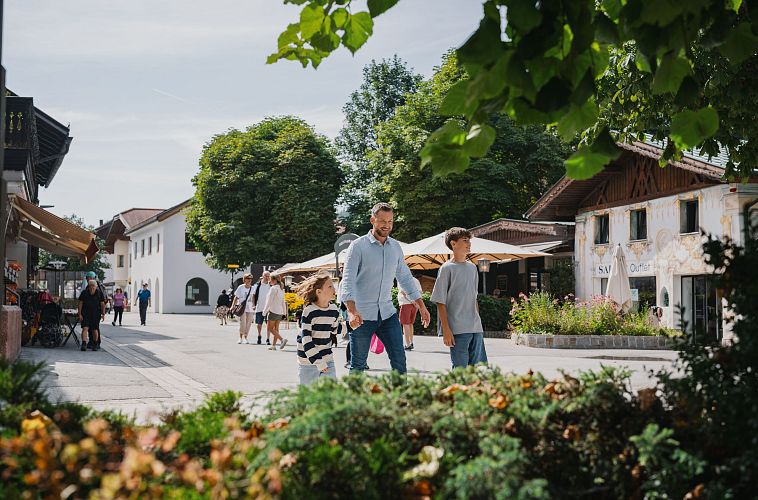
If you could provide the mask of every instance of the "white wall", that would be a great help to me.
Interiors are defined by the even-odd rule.
[[[162,221],[156,222],[129,234],[131,239],[130,248],[132,252],[134,243],[137,242],[138,256],[132,260],[132,286],[129,292],[134,293],[134,283],[138,284],[151,280],[152,302],[152,311],[163,313],[210,313],[215,305],[217,297],[222,289],[230,287],[230,274],[211,269],[206,263],[204,256],[199,252],[185,252],[185,236],[186,222],[182,212]],[[201,278],[208,284],[208,305],[185,305],[185,299],[187,282],[193,278]],[[151,235],[153,239],[153,253],[148,256],[147,243]],[[140,256],[141,242],[144,238],[146,247],[145,256]],[[157,237],[160,233],[160,250],[157,249]]]
[[[681,276],[712,273],[712,269],[706,265],[701,246],[705,238],[699,234],[680,234],[680,201],[696,198],[699,202],[699,224],[705,235],[710,234],[717,237],[729,237],[738,242],[742,241],[740,209],[745,195],[739,191],[755,189],[750,186],[724,184],[644,202],[607,209],[581,213],[576,216],[575,265],[577,297],[585,300],[601,293],[601,279],[607,277],[615,245],[621,244],[626,257],[630,277],[639,276],[656,276],[657,304],[663,306],[662,290],[665,286],[669,296],[669,306],[664,308],[663,325],[673,327],[679,324],[675,306],[681,302]],[[647,209],[647,240],[630,241],[630,210]],[[594,216],[609,213],[609,245],[594,245],[595,227]]]
[[[123,287],[128,282],[129,276],[129,241],[117,240],[114,244],[114,253],[108,256],[112,267],[112,280],[118,285]],[[124,266],[120,268],[118,266],[118,256],[123,255]]]

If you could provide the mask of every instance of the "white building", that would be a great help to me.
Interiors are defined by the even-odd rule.
[[[143,282],[147,283],[152,293],[151,307],[149,311],[159,313],[211,313],[221,290],[230,286],[230,274],[210,268],[201,252],[196,251],[186,237],[186,222],[183,210],[189,205],[189,200],[152,216],[123,232],[129,239],[127,253],[114,252],[117,259],[119,255],[129,255],[122,260],[129,263],[128,278],[128,293],[132,303]]]
[[[530,220],[573,220],[576,224],[574,255],[577,297],[583,299],[604,294],[614,247],[620,244],[625,253],[633,296],[641,304],[662,306],[664,326],[679,327],[685,323],[688,332],[702,331],[712,338],[729,339],[730,331],[724,331],[722,300],[714,283],[713,269],[707,265],[702,250],[702,244],[708,234],[718,238],[729,237],[739,244],[745,239],[743,209],[758,197],[758,184],[727,183],[722,179],[726,158],[721,156],[710,159],[692,154],[661,169],[657,161],[663,151],[659,147],[648,143],[618,144],[625,150],[621,157],[592,179],[579,181],[563,177],[526,213]]]

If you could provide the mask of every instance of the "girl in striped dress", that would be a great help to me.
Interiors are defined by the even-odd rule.
[[[336,378],[336,371],[331,346],[332,335],[340,335],[342,326],[338,309],[332,301],[336,295],[334,286],[330,276],[323,274],[317,274],[308,278],[296,287],[296,292],[304,302],[301,323],[301,329],[297,339],[297,349],[299,368],[299,379],[301,384],[308,385],[317,381],[322,377],[329,377]]]

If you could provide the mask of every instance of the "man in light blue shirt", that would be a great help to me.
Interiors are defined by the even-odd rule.
[[[343,277],[340,287],[340,301],[345,304],[348,312],[348,319],[353,330],[350,334],[351,372],[364,371],[372,336],[374,332],[384,345],[390,359],[391,367],[401,373],[407,373],[402,331],[396,310],[391,300],[391,291],[395,278],[419,309],[423,325],[428,326],[431,317],[421,298],[421,291],[416,284],[406,263],[399,243],[389,236],[393,226],[393,210],[388,203],[379,203],[372,208],[370,221],[373,227],[369,233],[353,241],[348,249],[343,271]]]

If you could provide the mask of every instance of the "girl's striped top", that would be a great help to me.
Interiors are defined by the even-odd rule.
[[[321,308],[313,304],[308,304],[303,308],[301,323],[302,327],[297,339],[298,344],[297,348],[298,362],[304,365],[316,365],[319,370],[326,370],[328,362],[334,361],[331,346],[331,336],[340,334],[342,330],[342,324],[337,306],[331,303],[327,308]]]

